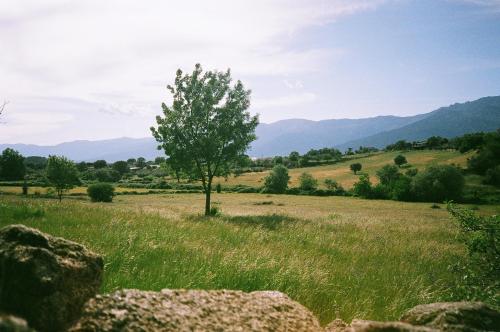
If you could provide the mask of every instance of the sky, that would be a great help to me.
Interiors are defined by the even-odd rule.
[[[171,97],[165,86],[173,82],[177,67],[188,73],[199,62],[205,70],[231,70],[233,79],[240,80],[252,91],[250,113],[259,114],[261,122],[267,123],[290,118],[321,119],[361,118],[382,115],[405,116],[429,112],[442,106],[500,94],[500,0],[217,0],[211,1],[197,0],[170,1],[164,0],[94,0],[76,1],[54,0],[1,0],[0,6],[0,101],[8,101],[0,126],[0,143],[27,143],[47,145],[76,140],[94,140],[121,137],[148,137],[163,102],[170,103]]]

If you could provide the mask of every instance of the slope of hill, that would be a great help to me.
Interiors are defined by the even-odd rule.
[[[350,147],[356,148],[360,146],[373,146],[381,148],[402,139],[409,141],[416,141],[425,139],[431,136],[440,136],[450,138],[473,132],[483,131],[485,132],[494,131],[500,128],[500,96],[495,97],[486,97],[475,101],[452,105],[448,107],[444,107],[430,113],[425,118],[407,125],[391,130],[378,133],[361,139],[355,140],[342,144],[336,144],[336,147],[344,150]]]
[[[449,137],[459,136],[469,132],[486,131],[493,131],[500,127],[500,96],[484,98],[471,102],[444,107],[430,113],[407,117],[383,116],[360,119],[345,119],[314,121],[301,119],[284,120],[269,124],[260,124],[257,128],[256,133],[258,138],[252,145],[248,153],[251,157],[263,157],[279,155],[286,155],[293,151],[303,153],[313,148],[334,147],[345,150],[349,147],[369,146],[384,147],[401,139],[406,139],[411,141],[425,139],[434,135]],[[50,154],[64,155],[76,161],[93,161],[99,159],[104,159],[111,162],[140,156],[151,159],[164,153],[155,149],[157,145],[153,138],[117,138],[117,139],[94,141],[77,141],[59,144],[54,146],[43,146],[20,144],[0,144],[0,151],[8,147],[12,147],[26,156],[33,155],[46,156]]]

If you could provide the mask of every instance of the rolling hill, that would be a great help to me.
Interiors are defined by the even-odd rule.
[[[369,146],[384,147],[401,139],[405,139],[411,141],[424,139],[434,135],[450,138],[472,132],[483,131],[493,131],[500,128],[500,96],[482,98],[478,100],[444,107],[429,113],[409,117],[383,116],[360,119],[338,119],[315,121],[300,119],[294,119],[284,120],[268,124],[263,123],[258,126],[256,132],[258,139],[252,144],[248,154],[253,157],[263,157],[288,154],[292,151],[303,153],[313,148],[334,147],[344,150],[350,147]],[[109,140],[89,141],[74,141],[51,146],[44,146],[21,144],[0,144],[0,151],[8,147],[14,148],[26,156],[33,155],[46,156],[50,154],[63,155],[76,161],[93,161],[99,159],[104,159],[111,162],[141,156],[147,159],[153,159],[164,154],[156,149],[157,145],[153,138],[118,138]]]

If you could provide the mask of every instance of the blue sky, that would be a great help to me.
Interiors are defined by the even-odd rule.
[[[439,107],[491,95],[500,95],[500,1],[462,0],[327,0],[185,1],[105,1],[91,0],[78,3],[64,0],[24,1],[7,0],[0,3],[0,76],[0,98],[9,101],[0,131],[0,143],[27,143],[50,144],[79,139],[102,139],[126,136],[146,137],[162,102],[171,100],[164,86],[172,82],[176,68],[191,70],[197,61],[207,69],[232,69],[234,79],[240,79],[253,91],[251,112],[260,114],[262,123],[291,118],[322,119],[367,117],[392,114],[401,116],[429,112]]]

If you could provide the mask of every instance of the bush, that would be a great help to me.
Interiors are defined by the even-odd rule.
[[[354,173],[355,174],[362,169],[362,164],[360,163],[354,163],[350,165],[350,168]]]
[[[382,185],[390,186],[394,185],[392,184],[397,181],[401,174],[399,172],[399,168],[394,165],[386,165],[376,172],[376,173],[379,180]]]
[[[372,184],[371,183],[368,175],[361,175],[358,182],[354,183],[353,187],[353,191],[355,195],[360,197],[367,198],[371,197],[372,188]]]
[[[392,187],[391,198],[395,200],[402,201],[415,201],[415,196],[412,190],[412,180],[410,177],[401,175],[393,184]]]
[[[115,194],[114,192],[114,188],[111,184],[107,183],[96,183],[98,184],[94,184],[90,185],[87,189],[87,192],[92,202],[112,202],[112,199]]]
[[[468,261],[463,264],[457,264],[453,268],[463,274],[460,279],[464,283],[460,285],[467,299],[490,300],[493,305],[500,306],[500,299],[498,295],[500,290],[500,216],[495,216],[485,217],[477,215],[472,211],[467,209],[457,207],[453,204],[448,204],[448,210],[458,222],[461,238],[467,247],[468,255]]]
[[[308,191],[312,191],[316,189],[318,185],[318,182],[311,174],[303,172],[299,178],[299,183],[300,183],[299,187],[301,190]]]
[[[290,177],[288,174],[288,169],[284,166],[280,164],[276,164],[278,165],[274,166],[269,175],[265,178],[264,191],[270,193],[274,193],[281,194],[285,192],[287,188]]]
[[[217,183],[216,187],[216,191],[217,193],[221,193],[222,189],[222,187],[220,183]]]
[[[388,199],[390,195],[391,189],[390,187],[384,185],[379,183],[375,186],[371,188],[371,190],[366,197],[366,198],[377,199]]]
[[[336,181],[328,178],[324,180],[324,183],[326,187],[328,190],[332,190],[336,191],[341,189],[343,192],[343,187]]]
[[[434,165],[428,167],[426,170],[416,175],[413,179],[413,191],[416,196],[415,198],[421,201],[440,202],[451,200],[459,200],[462,196],[465,182],[464,177],[460,170],[457,167],[449,165]]]

